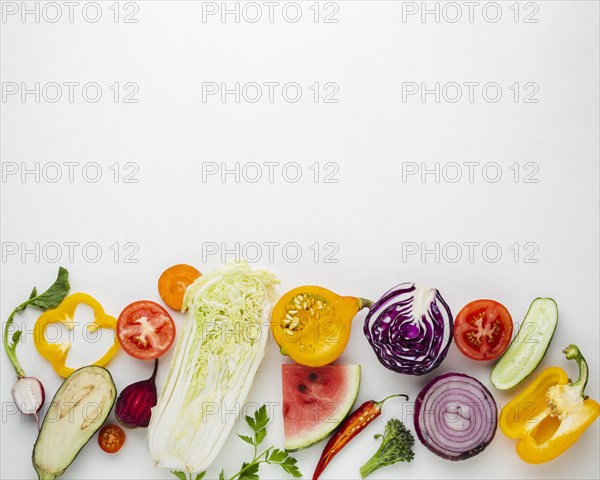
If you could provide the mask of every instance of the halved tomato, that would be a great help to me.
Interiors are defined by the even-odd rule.
[[[98,435],[98,443],[101,449],[107,453],[115,453],[119,451],[125,442],[125,433],[119,426],[112,424],[108,424],[102,427]]]
[[[118,340],[125,352],[135,358],[142,359],[153,359],[162,356],[171,346],[174,340],[176,331],[173,320],[167,311],[160,305],[154,302],[145,300],[132,303],[123,310],[118,319],[116,329]]]
[[[482,299],[468,303],[457,315],[454,325],[454,341],[460,351],[469,358],[482,361],[494,359],[501,355],[507,349],[512,337],[513,323],[510,313],[502,304],[493,300]]]
[[[197,269],[192,266],[185,264],[179,264],[171,267],[164,271],[159,278],[158,283],[158,289],[162,300],[172,309],[180,311],[182,307],[184,295],[187,287],[202,275]]]

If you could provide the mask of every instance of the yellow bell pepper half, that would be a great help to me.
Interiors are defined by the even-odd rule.
[[[577,361],[580,373],[579,380],[570,384],[566,373],[558,367],[547,368],[521,393],[502,409],[499,420],[500,429],[507,437],[519,439],[516,448],[517,454],[526,462],[535,464],[547,462],[557,457],[574,444],[583,433],[596,419],[600,413],[600,405],[595,401],[583,396],[588,377],[588,366],[578,347],[571,345],[563,351],[568,359],[573,359]]]
[[[104,313],[103,306],[95,299],[86,293],[75,293],[65,298],[57,308],[45,311],[37,320],[34,331],[36,348],[43,357],[50,362],[56,373],[65,378],[76,370],[66,366],[66,362],[71,343],[70,341],[59,343],[50,343],[46,338],[46,330],[49,325],[56,323],[63,323],[68,330],[73,330],[75,310],[81,303],[90,306],[94,312],[94,321],[87,325],[87,330],[91,332],[101,329],[114,329],[118,319]],[[115,334],[114,342],[110,349],[98,360],[92,365],[104,366],[114,357],[120,347]]]

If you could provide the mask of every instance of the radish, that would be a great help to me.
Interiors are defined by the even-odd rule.
[[[28,300],[24,302],[12,311],[5,325],[3,339],[4,346],[8,357],[16,372],[18,379],[11,391],[14,401],[19,411],[26,415],[33,415],[39,428],[38,413],[44,404],[45,394],[42,383],[35,377],[26,376],[16,356],[16,349],[23,331],[19,329],[13,333],[9,343],[9,331],[16,314],[24,310],[29,306],[38,308],[44,311],[58,306],[68,293],[70,286],[68,280],[68,271],[60,266],[56,281],[47,291],[39,295],[35,287]]]
[[[42,384],[36,377],[24,377],[19,378],[12,388],[11,392],[14,402],[19,410],[26,415],[33,415],[39,428],[39,420],[38,413],[44,403],[45,397],[44,389]]]

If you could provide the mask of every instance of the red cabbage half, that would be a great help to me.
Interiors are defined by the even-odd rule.
[[[452,339],[453,318],[449,308],[437,289],[411,283],[403,283],[388,291],[371,307],[364,324],[364,333],[381,363],[387,368],[403,374],[422,375],[428,373],[440,365],[447,353]]]

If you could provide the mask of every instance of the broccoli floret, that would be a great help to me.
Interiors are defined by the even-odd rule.
[[[387,424],[383,434],[374,435],[376,439],[381,437],[383,440],[379,448],[372,458],[363,465],[360,469],[361,476],[363,479],[379,468],[399,462],[409,462],[413,460],[414,456],[413,450],[414,442],[414,438],[412,434],[405,426],[402,422],[396,419],[390,419]]]

